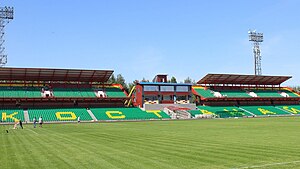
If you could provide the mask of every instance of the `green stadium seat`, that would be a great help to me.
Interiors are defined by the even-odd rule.
[[[97,119],[98,120],[140,120],[159,119],[169,119],[170,117],[165,113],[161,111],[144,111],[139,108],[93,108],[89,109],[91,110]]]
[[[208,88],[196,86],[193,87],[193,88],[196,93],[201,96],[205,98],[211,98],[215,97],[214,94],[214,92],[219,92],[222,96],[223,97],[228,97],[232,98],[237,97],[253,97],[247,92],[254,92],[257,96],[258,97],[285,97],[285,96],[280,94],[283,92],[285,93],[289,96],[287,97],[300,97],[297,93],[292,92],[290,89],[286,88],[281,88],[280,90],[264,89],[256,89],[250,90],[252,89],[247,90],[247,91],[243,89],[239,90],[221,90],[223,89],[217,90],[212,90]]]
[[[287,88],[283,88],[281,91],[286,93],[290,96],[288,97],[300,97],[297,93],[292,92],[291,90]]]
[[[273,106],[242,106],[242,108],[258,116],[262,116],[275,115],[287,115],[291,114],[287,112]]]
[[[286,112],[288,112],[292,114],[300,114],[300,105],[286,105],[282,106],[275,106]]]
[[[253,92],[257,94],[258,97],[284,97],[282,96],[281,96],[278,90],[252,90]]]
[[[101,90],[105,92],[108,98],[109,97],[126,97],[126,95],[120,88],[114,87],[109,87],[105,88],[54,88],[53,91],[54,97],[96,97],[96,95],[95,91],[97,91]]]
[[[21,120],[24,121],[24,113],[22,109],[1,109],[0,112],[1,122],[13,122]]]
[[[216,115],[219,117],[224,118],[235,117],[252,116],[251,114],[245,111],[238,108],[239,107],[229,106],[198,106],[198,110],[189,110],[188,113],[189,111],[194,118],[197,114],[211,114]]]
[[[3,97],[13,97],[24,98],[28,98],[41,97],[41,88],[37,87],[17,87],[13,86],[15,87],[0,87],[0,96]]]
[[[126,94],[119,88],[114,87],[110,88],[105,88],[104,90],[107,95],[107,97],[126,97]]]
[[[216,97],[213,95],[213,91],[209,89],[205,89],[204,87],[193,87],[193,88],[198,94],[199,95],[205,98],[211,98]]]
[[[34,117],[38,118],[41,116],[42,116],[44,121],[77,121],[77,117],[80,116],[81,121],[91,121],[92,119],[89,114],[85,108],[46,108],[42,109],[29,109],[28,112],[30,121],[32,121]]]
[[[220,90],[222,91],[218,91],[225,97],[252,97],[248,94],[247,93],[247,92],[243,90]]]

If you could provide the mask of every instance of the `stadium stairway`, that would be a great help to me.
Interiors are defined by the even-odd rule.
[[[276,116],[281,115],[279,116],[286,115],[291,115],[291,113],[289,113],[283,110],[277,108],[273,106],[242,106],[242,108],[250,112],[251,112],[257,116]]]
[[[168,115],[172,118],[170,119],[191,119],[192,117],[190,113],[188,111],[184,110],[172,110],[166,107],[163,111]]]
[[[130,106],[133,98],[132,97],[133,94],[136,88],[136,86],[133,86],[129,94],[128,93],[128,97],[131,99],[125,101],[124,105],[128,107]]]
[[[195,117],[199,115],[215,115],[221,118],[238,117],[249,116],[253,116],[253,114],[252,114],[247,111],[245,111],[234,106],[214,106],[216,107],[210,106],[198,106],[198,110],[189,110],[189,111],[193,117]]]
[[[166,107],[165,107],[163,111],[168,115],[169,115],[171,119],[176,119],[176,113],[175,112],[171,110]]]
[[[176,115],[177,119],[191,119],[191,115],[188,111],[182,110],[175,110]]]
[[[87,111],[91,117],[94,121],[98,121],[94,114],[92,113],[90,109],[87,109]]]
[[[24,118],[25,122],[30,122],[28,111],[29,110],[24,110]]]
[[[281,106],[275,106],[278,108],[293,115],[300,115],[300,105],[285,105]]]
[[[252,116],[256,116],[256,115],[249,111],[244,109],[241,107],[238,108],[240,109],[252,115]]]

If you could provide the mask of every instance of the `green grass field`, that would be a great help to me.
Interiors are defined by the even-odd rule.
[[[169,169],[194,168],[300,168],[300,117],[283,117],[281,118],[230,119],[203,120],[169,121],[127,122],[105,123],[55,124],[45,124],[43,128],[38,128],[34,129],[31,125],[26,125],[24,130],[20,129],[14,130],[10,129],[9,134],[5,133],[5,128],[12,128],[12,126],[1,126],[0,143],[0,168],[102,168],[129,168],[127,169],[155,168]]]

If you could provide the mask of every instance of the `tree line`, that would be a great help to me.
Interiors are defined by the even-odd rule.
[[[295,86],[290,88],[292,88],[292,89],[299,93],[300,93],[300,86]]]
[[[113,73],[112,75],[107,82],[110,84],[121,84],[128,93],[136,83],[143,82],[150,82],[150,80],[144,78],[141,80],[135,80],[132,82],[126,83],[126,81],[124,77],[120,74],[119,73],[116,77]],[[184,79],[183,83],[190,83],[194,85],[196,84],[196,81],[190,78],[191,77],[186,77],[188,78]],[[171,79],[168,80],[168,83],[177,83],[177,81],[176,77],[172,76]],[[299,93],[300,91],[300,86],[293,86],[295,87],[290,87],[294,90]]]

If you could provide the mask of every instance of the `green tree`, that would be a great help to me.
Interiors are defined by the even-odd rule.
[[[144,78],[140,81],[143,82],[149,82],[149,80],[147,80],[143,77]]]
[[[177,83],[177,81],[175,77],[173,75],[171,79],[172,80],[168,80],[168,83]]]
[[[132,83],[128,83],[128,95],[129,93],[132,89],[139,81],[137,80],[133,81]]]
[[[119,84],[121,84],[122,85],[124,89],[128,91],[128,87],[125,81],[125,78],[120,74],[118,74],[116,79],[116,83]]]
[[[292,88],[292,89],[299,93],[300,91],[300,86],[295,86],[290,88]]]
[[[194,85],[196,85],[197,84],[195,80],[193,80],[192,83]]]
[[[192,83],[192,79],[189,77],[187,77],[184,81],[184,83]]]

